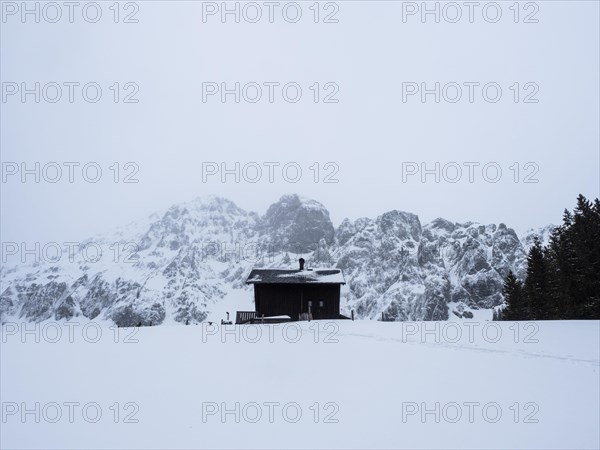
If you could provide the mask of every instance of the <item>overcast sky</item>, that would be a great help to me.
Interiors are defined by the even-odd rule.
[[[3,163],[1,240],[6,241],[73,241],[107,230],[199,196],[214,194],[229,198],[243,208],[261,213],[284,193],[297,193],[324,203],[337,226],[343,218],[374,217],[392,208],[417,213],[423,224],[439,216],[459,222],[505,223],[518,231],[559,222],[564,208],[572,208],[579,192],[593,199],[599,191],[599,2],[540,1],[525,11],[522,2],[517,21],[510,2],[500,2],[502,17],[493,24],[495,11],[476,9],[470,24],[466,6],[458,23],[450,23],[456,12],[448,8],[438,24],[430,15],[423,24],[419,13],[402,18],[411,6],[398,1],[321,3],[317,24],[311,2],[300,2],[302,17],[294,24],[295,7],[289,7],[285,19],[279,7],[269,24],[269,9],[260,2],[262,16],[258,23],[249,23],[257,11],[247,7],[238,24],[230,14],[224,24],[219,14],[203,17],[203,2],[152,2],[121,8],[117,24],[109,2],[101,2],[102,19],[89,24],[77,9],[70,24],[66,6],[58,23],[48,23],[56,13],[48,8],[38,24],[30,14],[22,24],[20,12],[4,11],[1,35],[1,75],[4,95],[1,106],[1,158]],[[53,162],[64,167],[58,183],[35,182],[32,174],[22,184],[20,174],[9,174],[24,161],[31,169],[38,161],[53,178]],[[237,81],[249,100],[257,95],[254,83],[262,86],[262,97],[257,103],[218,94],[203,98],[203,83],[224,83],[232,89]],[[203,163],[226,163],[230,169],[247,167],[238,184],[230,174],[223,183],[219,173],[203,179]],[[92,82],[102,87],[102,98],[94,104],[82,99],[82,85]],[[292,81],[302,88],[302,96],[296,104],[284,100],[281,86]],[[40,103],[29,93],[23,104],[20,92],[9,94],[24,81],[29,89],[40,82]],[[434,101],[435,94],[402,96],[415,87],[433,88],[440,82],[440,103]],[[99,183],[84,181],[81,167],[94,162],[87,175],[93,178],[95,165],[103,169]],[[439,184],[431,173],[421,181],[421,162],[433,170],[440,163]],[[65,162],[78,163],[71,184]],[[56,97],[55,84],[62,85],[62,98],[54,104],[46,100]],[[73,104],[65,82],[75,82]],[[256,165],[263,166],[262,176],[253,184]],[[276,163],[271,184],[266,163]],[[453,104],[457,85],[462,86],[462,98]],[[121,23],[129,12],[139,23]],[[273,104],[266,83],[275,82]],[[468,82],[473,82],[473,103],[469,102]],[[115,82],[119,82],[119,101],[114,103]],[[496,86],[502,89],[501,97],[493,104]],[[482,86],[489,83],[488,100],[484,99]],[[130,93],[139,103],[122,102]],[[123,183],[126,174],[139,183]],[[294,184],[295,167],[303,173]],[[115,169],[118,162],[119,182],[114,183]],[[287,92],[290,99],[296,94],[292,86]],[[95,11],[88,9],[86,17],[93,19]],[[473,182],[469,182],[469,165],[473,169]],[[456,166],[464,171],[457,181]],[[326,17],[338,23],[323,23]]]

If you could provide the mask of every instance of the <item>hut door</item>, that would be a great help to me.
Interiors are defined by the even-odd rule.
[[[321,319],[327,317],[325,304],[325,300],[308,300],[306,306],[305,312],[310,315],[313,319]]]
[[[325,317],[326,315],[325,304],[324,300],[316,300],[312,302],[313,306],[312,307],[312,315],[314,319],[321,319]]]

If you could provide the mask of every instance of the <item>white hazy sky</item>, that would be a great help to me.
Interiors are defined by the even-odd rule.
[[[17,94],[1,103],[1,160],[5,163],[97,162],[104,170],[100,183],[86,183],[77,169],[74,183],[69,183],[66,174],[55,184],[11,177],[1,184],[2,241],[70,241],[84,238],[198,196],[214,194],[229,198],[242,207],[262,213],[283,194],[295,192],[320,201],[329,209],[336,226],[345,217],[376,216],[393,208],[416,213],[424,223],[440,216],[453,221],[503,222],[519,231],[559,221],[565,207],[572,208],[579,192],[591,198],[599,196],[599,2],[538,1],[537,23],[514,23],[511,2],[501,2],[503,15],[498,23],[487,23],[477,9],[472,24],[464,17],[457,23],[420,21],[417,15],[402,22],[402,2],[339,1],[338,23],[312,23],[311,2],[300,2],[304,14],[298,23],[287,23],[277,10],[274,24],[264,18],[258,23],[222,23],[216,15],[202,22],[202,1],[138,2],[137,24],[112,23],[111,2],[101,2],[103,15],[99,23],[89,24],[77,10],[72,24],[64,16],[59,23],[35,23],[30,16],[25,24],[15,14],[1,24],[1,80],[5,83],[98,82],[104,90],[99,103],[86,103],[76,88],[74,104],[67,101],[66,87],[61,101],[35,103],[31,94],[23,104]],[[202,82],[270,82],[298,82],[304,91],[300,102],[286,103],[277,89],[274,103],[219,102],[216,96],[202,103]],[[480,88],[475,90],[475,102],[420,102],[417,95],[402,103],[402,82],[479,83],[497,82],[504,92],[497,104],[483,101]],[[221,181],[217,175],[202,181],[202,162],[233,163],[296,162],[304,170],[300,181],[290,184],[277,169],[274,183],[269,183],[266,172],[258,183]],[[430,175],[423,184],[417,175],[402,181],[402,162],[480,163],[473,183],[469,183],[466,171],[459,183],[435,182]],[[109,167],[113,162],[138,164],[137,184],[114,183]],[[114,103],[109,88],[114,82],[138,84],[137,104]],[[309,87],[316,82],[338,84],[337,104],[314,103]],[[337,183],[315,183],[309,167],[317,161],[321,166],[330,161],[338,165]],[[539,103],[514,103],[511,84],[537,83]],[[504,170],[499,183],[489,183],[482,178],[481,165],[495,162]],[[522,183],[527,163],[537,164],[536,183]],[[515,183],[510,168],[516,161],[521,166],[520,182]]]

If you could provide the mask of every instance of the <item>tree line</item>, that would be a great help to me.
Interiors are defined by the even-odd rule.
[[[600,202],[597,198],[593,203],[580,194],[575,208],[572,213],[565,208],[562,224],[554,229],[546,246],[536,237],[528,253],[525,280],[519,280],[511,271],[505,279],[503,291],[505,299],[505,307],[494,311],[494,320],[521,320],[600,319]]]

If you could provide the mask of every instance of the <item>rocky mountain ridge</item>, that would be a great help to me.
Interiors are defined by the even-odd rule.
[[[475,310],[495,308],[503,302],[502,281],[510,269],[522,278],[526,268],[526,252],[534,236],[547,236],[551,227],[530,231],[520,239],[515,232],[504,224],[453,223],[441,218],[423,225],[417,215],[396,210],[387,212],[375,218],[346,219],[335,229],[326,208],[320,202],[287,194],[268,208],[263,216],[243,210],[229,200],[218,197],[201,198],[169,208],[166,212],[120,229],[115,233],[88,240],[91,247],[101,249],[102,258],[95,260],[80,248],[73,258],[63,257],[56,261],[43,260],[3,267],[0,271],[0,313],[2,322],[13,320],[35,321],[66,320],[76,317],[114,321],[118,326],[154,325],[169,321],[195,323],[203,321],[227,296],[234,294],[252,299],[252,292],[243,282],[252,267],[296,267],[299,256],[306,258],[309,267],[337,267],[342,269],[347,283],[342,290],[342,312],[348,314],[353,309],[359,319],[412,320],[447,320],[451,314],[468,319]]]

